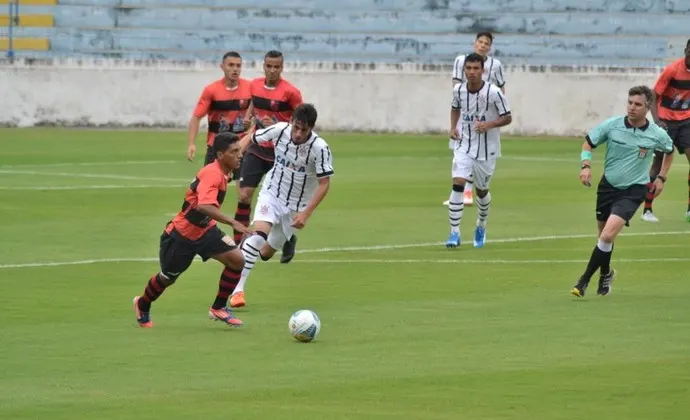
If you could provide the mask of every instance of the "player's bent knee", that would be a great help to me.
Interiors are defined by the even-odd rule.
[[[253,197],[255,189],[253,188],[244,187],[240,187],[238,197],[238,201],[244,204],[251,204]]]
[[[272,245],[270,240],[266,240],[268,241],[265,243],[260,251],[260,257],[263,261],[267,261],[271,259],[275,254],[278,251],[274,248],[274,244],[273,243]]]
[[[245,262],[244,256],[239,249],[234,249],[221,254],[215,258],[228,268],[235,270],[240,270],[244,268]]]
[[[261,236],[266,241],[271,230],[272,226],[270,223],[263,221],[256,221],[253,225],[253,229],[255,233],[256,234]]]
[[[463,181],[462,183],[456,182],[456,179],[453,180],[452,190],[456,192],[460,192],[460,193],[464,192],[465,184],[465,180],[461,180]]]
[[[486,197],[488,195],[489,191],[488,189],[482,189],[476,188],[476,193],[477,197],[482,198]]]
[[[601,231],[599,239],[606,242],[613,242],[622,229],[626,225],[626,220],[622,217],[612,213]]]
[[[166,287],[173,285],[177,279],[181,274],[182,273],[177,273],[166,271],[161,271],[159,274],[159,278],[161,282]]]

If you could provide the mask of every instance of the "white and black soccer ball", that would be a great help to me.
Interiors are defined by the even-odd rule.
[[[317,336],[320,330],[321,325],[320,320],[316,313],[310,310],[305,309],[303,310],[299,310],[292,314],[289,321],[289,330],[293,338],[301,342],[309,342],[314,340]]]

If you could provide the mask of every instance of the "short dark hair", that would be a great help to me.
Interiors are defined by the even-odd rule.
[[[477,34],[475,39],[477,40],[482,37],[485,37],[489,39],[491,44],[493,43],[494,38],[491,32],[481,32]]]
[[[264,58],[283,58],[283,53],[277,50],[271,50],[266,53]]]
[[[465,64],[475,62],[480,62],[482,69],[484,65],[484,59],[482,56],[477,53],[471,53],[466,56],[464,61],[463,68]]]
[[[240,137],[236,134],[231,132],[223,132],[216,135],[214,139],[213,146],[214,153],[220,152],[224,152],[233,144],[239,141]]]
[[[317,112],[315,108],[312,104],[307,103],[303,103],[296,108],[293,113],[293,120],[301,122],[312,128],[314,127],[317,119]]]
[[[686,49],[690,49],[690,38],[689,38],[686,44]]]
[[[635,86],[630,89],[628,93],[628,96],[640,95],[645,97],[646,105],[649,107],[651,107],[654,101],[654,93],[649,87],[644,85]]]
[[[222,58],[222,61],[224,61],[228,58],[232,57],[241,59],[241,57],[239,53],[235,51],[229,51],[224,54]]]

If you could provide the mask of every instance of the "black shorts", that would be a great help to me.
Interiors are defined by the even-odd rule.
[[[680,154],[685,154],[685,150],[690,148],[690,119],[679,121],[662,120],[667,126],[667,132],[670,138],[673,140],[673,144]]]
[[[261,158],[251,153],[244,154],[240,168],[240,175],[239,179],[241,188],[245,187],[256,188],[265,174],[273,167],[273,162]]]
[[[227,236],[216,226],[210,229],[197,241],[192,241],[183,237],[174,230],[169,233],[165,232],[161,235],[160,242],[159,259],[162,273],[176,277],[185,271],[191,264],[197,254],[205,261],[215,255],[230,251],[237,247],[230,242],[226,242],[223,238]]]
[[[613,186],[607,181],[603,176],[597,188],[596,217],[597,221],[605,221],[613,214],[623,218],[626,222],[627,226],[629,221],[643,202],[647,193],[647,186],[639,184],[633,185],[625,189],[620,189]]]
[[[207,146],[206,154],[205,156],[204,165],[207,165],[215,161],[216,157],[215,153],[212,146]],[[232,179],[235,180],[239,179],[240,173],[240,168],[238,168],[232,171]]]

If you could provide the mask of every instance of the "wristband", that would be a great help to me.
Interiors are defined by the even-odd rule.
[[[588,160],[590,160],[591,162],[592,156],[592,152],[583,150],[581,153],[581,161]]]

